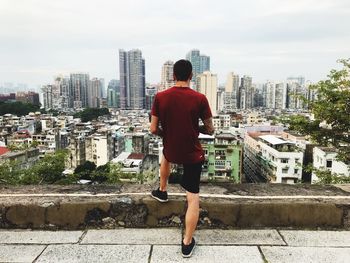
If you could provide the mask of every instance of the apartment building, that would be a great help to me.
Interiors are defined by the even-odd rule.
[[[200,134],[199,139],[205,153],[205,161],[203,167],[202,179],[206,180],[211,179],[240,182],[241,181],[242,167],[242,147],[237,137],[232,134],[228,132],[224,132],[213,136]]]
[[[336,149],[329,147],[315,147],[313,150],[313,167],[317,169],[322,169],[331,171],[332,174],[335,174],[343,176],[350,176],[350,164],[347,164],[341,161],[336,159],[337,153]],[[316,183],[319,180],[315,173],[312,173],[312,180],[311,178],[312,183]]]

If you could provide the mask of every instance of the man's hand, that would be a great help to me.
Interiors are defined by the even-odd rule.
[[[161,137],[163,137],[163,131],[159,126],[159,118],[156,116],[152,115],[151,117],[151,121],[150,132],[153,134],[157,135]]]
[[[213,125],[212,118],[207,118],[209,119],[203,120],[204,125],[200,125],[199,128],[199,132],[203,134],[213,135],[214,133],[214,129]]]

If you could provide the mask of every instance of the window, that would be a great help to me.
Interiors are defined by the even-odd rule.
[[[215,165],[224,165],[225,163],[225,161],[223,160],[218,160],[220,161],[215,161]]]
[[[300,169],[294,169],[294,174],[298,174],[299,170]]]
[[[282,173],[286,174],[287,172],[288,174],[289,168],[283,168],[282,171]]]
[[[327,160],[326,162],[326,166],[327,168],[331,168],[332,166],[332,160]]]
[[[288,163],[289,161],[290,160],[286,158],[282,158],[281,161],[281,163]]]

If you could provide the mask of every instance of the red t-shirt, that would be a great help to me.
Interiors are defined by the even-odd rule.
[[[163,153],[165,157],[169,162],[181,164],[193,163],[197,163],[204,160],[204,152],[198,139],[199,133],[199,119],[205,120],[213,116],[212,115],[206,96],[201,93],[195,91],[187,87],[177,87],[175,86],[164,91],[157,93],[155,97],[152,109],[152,115],[158,117],[164,133],[163,136],[163,144],[164,148]]]

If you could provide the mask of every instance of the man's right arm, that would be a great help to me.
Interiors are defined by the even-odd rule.
[[[157,135],[161,137],[163,137],[163,132],[162,128],[159,127],[159,118],[156,116],[152,115],[151,118],[151,124],[150,129],[151,133]]]
[[[199,132],[203,134],[213,135],[214,133],[214,129],[215,131],[213,124],[212,117],[209,118],[205,120],[203,120],[203,124],[205,125],[200,125],[199,128]]]

